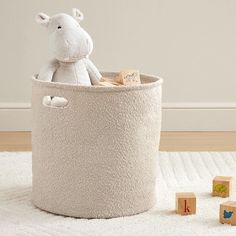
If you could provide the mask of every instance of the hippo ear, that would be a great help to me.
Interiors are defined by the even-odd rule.
[[[38,13],[35,17],[36,22],[42,25],[47,27],[49,22],[50,17],[47,15],[43,13]]]
[[[72,9],[73,17],[79,22],[81,21],[85,18],[84,17],[83,13],[79,10],[75,8]]]

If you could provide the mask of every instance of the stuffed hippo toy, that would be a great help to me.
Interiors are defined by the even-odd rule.
[[[72,11],[73,12],[73,16],[68,15],[63,13],[57,14],[51,17],[43,13],[39,13],[36,17],[36,22],[46,27],[49,35],[49,47],[55,58],[45,65],[40,71],[38,78],[40,80],[81,85],[89,86],[98,84],[102,77],[97,68],[88,57],[91,53],[93,49],[93,42],[90,36],[79,24],[83,19],[83,14],[79,10],[74,8]],[[55,106],[58,103],[64,103],[56,96],[54,100]]]

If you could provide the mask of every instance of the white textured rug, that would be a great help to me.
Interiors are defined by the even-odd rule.
[[[161,235],[170,236],[175,235],[182,236],[189,235],[236,236],[236,226],[222,225],[218,222],[218,218],[219,204],[227,200],[216,197],[212,198],[210,194],[211,190],[211,182],[214,175],[229,175],[236,176],[236,153],[211,153],[205,152],[195,153],[183,152],[174,153],[162,152],[159,158],[157,192],[157,202],[156,207],[148,212],[140,214],[135,216],[120,218],[96,220],[76,219],[68,217],[58,216],[39,210],[32,205],[30,200],[31,188],[31,153],[0,153],[0,236],[23,235],[35,235],[46,236],[53,235],[58,236],[63,235],[70,236],[74,235],[99,236],[121,236],[125,235],[130,236],[146,236],[157,236]],[[194,191],[197,196],[197,215],[187,216],[182,216],[176,215],[174,211],[175,205],[175,191]],[[236,193],[230,198],[236,201]]]

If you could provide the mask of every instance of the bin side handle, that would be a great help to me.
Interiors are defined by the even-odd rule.
[[[67,99],[64,97],[59,96],[45,95],[47,96],[43,96],[42,101],[42,105],[46,107],[55,108],[66,108],[68,104],[68,99]]]

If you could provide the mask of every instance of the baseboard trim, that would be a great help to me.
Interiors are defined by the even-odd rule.
[[[163,109],[163,113],[162,120],[163,118],[162,129],[164,131],[236,131],[236,109],[217,109],[213,108],[207,109],[206,108],[202,109],[196,108],[198,109],[194,109],[190,108],[188,109]]]
[[[31,109],[29,108],[11,108],[5,109],[0,108],[0,131],[31,131]]]
[[[161,106],[165,109],[183,109],[205,109],[210,110],[219,109],[223,110],[232,109],[236,109],[236,103],[229,102],[227,103],[163,103],[163,106]]]
[[[165,131],[236,131],[236,103],[163,103],[163,115],[162,130]],[[0,131],[31,131],[31,107],[30,103],[0,103]]]
[[[13,109],[31,109],[31,103],[18,103],[12,102],[10,103],[0,103],[0,112],[1,110],[5,110],[8,109],[6,110]]]

